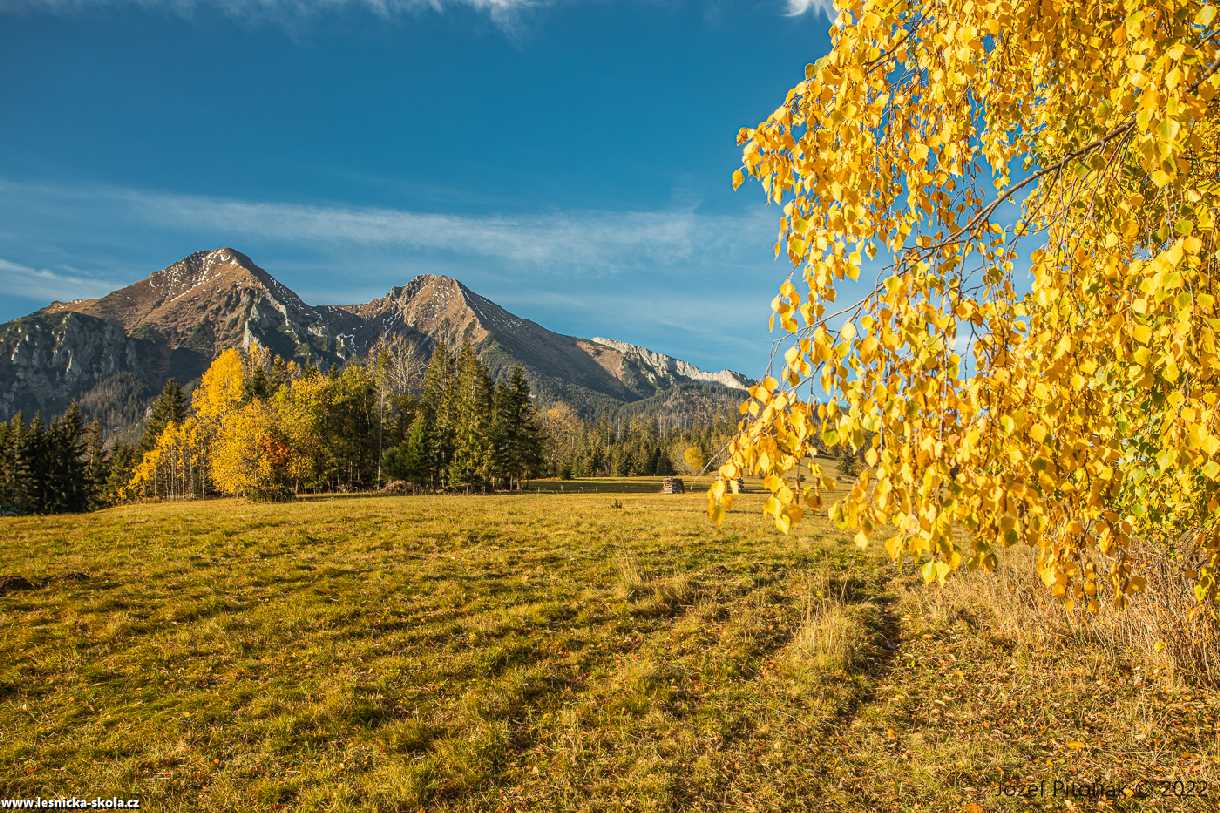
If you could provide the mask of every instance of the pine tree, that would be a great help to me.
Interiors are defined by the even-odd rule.
[[[445,486],[454,450],[453,404],[454,400],[454,366],[452,357],[444,341],[437,343],[431,356],[424,377],[422,397],[422,406],[428,415],[430,429],[429,438],[429,471],[434,485]]]
[[[39,499],[39,485],[37,474],[40,440],[42,429],[41,419],[37,416],[28,423],[23,422],[22,415],[14,417],[12,436],[10,444],[11,450],[13,490],[12,488],[13,510],[17,513],[34,513],[38,511]]]
[[[188,402],[185,394],[180,385],[172,378],[167,380],[161,392],[151,403],[144,425],[144,431],[138,448],[141,453],[149,451],[154,448],[161,433],[169,422],[182,423],[188,414]]]
[[[838,465],[839,473],[843,476],[849,478],[856,477],[862,468],[861,454],[849,447],[844,447],[840,452]]]
[[[531,400],[529,387],[523,369],[518,366],[513,368],[507,382],[496,386],[493,401],[493,413],[491,429],[492,451],[491,471],[494,479],[512,485],[517,485],[540,468],[542,461],[542,431]]]
[[[102,506],[116,505],[125,499],[126,487],[131,480],[138,456],[136,447],[124,444],[118,444],[111,450],[105,479],[100,485],[100,493],[99,500]]]
[[[588,442],[584,460],[589,474],[595,476],[606,473],[606,452],[604,442],[600,434],[595,434]]]
[[[516,474],[518,484],[539,472],[543,464],[544,435],[540,416],[533,403],[528,382],[522,369],[517,366],[510,377],[510,387],[520,420],[517,426],[517,437]]]
[[[51,460],[48,447],[48,432],[41,415],[36,415],[20,437],[20,447],[18,453],[24,473],[19,475],[19,512],[24,513],[48,513],[52,502],[48,486],[51,475]]]
[[[0,514],[24,513],[23,489],[28,482],[28,473],[23,454],[24,450],[24,425],[22,416],[19,412],[10,421],[0,422]]]
[[[512,477],[514,453],[513,442],[513,418],[508,386],[503,382],[497,382],[493,390],[489,432],[489,439],[491,447],[491,457],[489,472],[493,487],[510,482]]]
[[[250,371],[245,381],[245,400],[266,400],[273,394],[275,387],[267,369],[262,366],[255,366]]]
[[[419,409],[411,422],[401,443],[387,450],[383,456],[383,464],[389,476],[416,484],[422,485],[431,480],[431,432],[428,415],[425,410]]]
[[[78,407],[74,402],[65,413],[51,423],[45,433],[44,447],[45,465],[44,497],[42,511],[49,513],[76,512],[88,510],[90,489],[87,478],[85,454],[84,422]]]
[[[457,363],[456,384],[453,401],[453,458],[449,465],[449,482],[481,485],[489,472],[492,460],[490,421],[492,402],[492,386],[486,369],[478,359],[470,345],[465,343]]]
[[[110,458],[103,444],[103,434],[101,422],[95,419],[85,427],[84,437],[85,478],[87,491],[86,510],[93,510],[107,506],[104,496],[105,486],[110,474]]]

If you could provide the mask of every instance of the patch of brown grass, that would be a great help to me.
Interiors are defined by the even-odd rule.
[[[1135,669],[1170,686],[1220,687],[1220,628],[1211,617],[1197,612],[1189,570],[1175,561],[1145,555],[1140,570],[1147,578],[1146,589],[1133,597],[1125,609],[1104,600],[1095,614],[1081,608],[1068,610],[1051,595],[1036,574],[1031,549],[1008,550],[996,573],[970,572],[949,579],[943,587],[919,590],[914,595],[926,614],[942,622],[968,617],[1004,638],[1032,650],[1088,651],[1105,658],[1108,668]]]
[[[808,669],[824,673],[848,673],[858,666],[873,649],[872,637],[879,613],[877,606],[870,602],[848,603],[848,582],[835,580],[829,571],[820,568],[811,575],[808,590],[802,602],[802,620],[788,649],[790,666],[797,671]]]

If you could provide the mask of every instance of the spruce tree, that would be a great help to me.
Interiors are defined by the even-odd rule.
[[[489,468],[489,475],[494,487],[511,480],[513,469],[513,419],[508,387],[504,382],[497,382],[493,388],[492,405],[489,429],[489,439],[491,447],[491,460]]]
[[[124,444],[119,444],[112,449],[109,458],[105,481],[101,483],[99,500],[103,506],[115,505],[123,501],[125,497],[126,486],[131,481],[139,452],[136,447]]]
[[[179,384],[172,378],[167,380],[161,392],[151,403],[144,425],[144,431],[138,448],[141,454],[155,448],[158,437],[170,422],[181,423],[187,418],[189,403],[187,397]]]
[[[52,466],[48,446],[48,432],[41,416],[37,414],[20,436],[20,447],[18,452],[21,468],[18,474],[18,510],[22,513],[48,513],[52,501],[49,487]]]
[[[429,441],[429,471],[434,485],[446,486],[454,448],[453,404],[455,392],[453,359],[444,341],[437,343],[431,356],[425,373],[421,398],[423,407],[427,412],[430,426]]]
[[[423,485],[431,480],[431,432],[428,415],[425,410],[419,409],[405,432],[405,436],[401,442],[387,450],[383,456],[383,463],[389,476],[419,485]]]
[[[538,470],[542,462],[542,432],[531,400],[529,386],[522,368],[518,366],[511,370],[508,381],[496,386],[491,429],[492,441],[492,467],[493,477],[510,485],[516,485]]]
[[[20,413],[8,421],[0,421],[0,514],[11,514],[19,512],[16,470],[18,444],[17,439],[22,429]]]
[[[449,483],[462,483],[480,486],[489,472],[492,460],[490,421],[492,402],[492,386],[486,369],[478,359],[470,345],[465,344],[459,357],[456,374],[456,385],[453,401],[453,458],[449,465]]]
[[[87,510],[89,502],[89,488],[87,480],[85,453],[84,422],[77,405],[73,403],[65,413],[51,423],[45,434],[44,451],[46,458],[45,468],[44,503],[41,510],[48,513],[77,512]]]
[[[544,438],[540,416],[534,406],[531,396],[529,385],[524,372],[520,367],[515,367],[510,377],[510,389],[520,417],[517,433],[518,450],[516,460],[517,466],[516,475],[518,483],[538,473],[543,463]]]
[[[108,505],[104,498],[104,491],[110,472],[110,460],[103,444],[103,434],[101,422],[95,419],[86,426],[84,437],[85,477],[87,492],[87,510],[94,510]]]
[[[266,400],[272,395],[275,389],[275,385],[267,370],[261,366],[256,366],[250,373],[245,382],[245,400]]]
[[[35,481],[35,456],[37,443],[33,438],[33,431],[41,432],[41,421],[36,418],[30,425],[24,422],[21,414],[17,414],[10,423],[10,435],[7,453],[9,464],[11,510],[15,513],[31,513],[37,510],[37,485]]]

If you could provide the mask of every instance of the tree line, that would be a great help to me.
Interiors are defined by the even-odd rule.
[[[20,414],[0,424],[0,513],[59,513],[91,510],[107,503],[107,494],[118,488],[111,480],[110,459],[103,447],[101,424],[95,421],[85,425],[78,407],[73,405],[64,414],[48,423],[37,417],[27,423]]]
[[[538,473],[542,456],[542,435],[523,370],[513,369],[504,381],[493,383],[487,369],[468,345],[455,352],[440,343],[422,371],[408,346],[390,342],[378,346],[365,364],[353,364],[328,372],[300,368],[257,347],[246,353],[228,349],[213,362],[191,395],[189,408],[176,385],[167,388],[153,405],[145,435],[145,448],[129,482],[129,495],[167,498],[198,497],[212,492],[276,500],[300,493],[369,490],[395,480],[411,488],[482,490],[515,487]]]
[[[548,475],[565,479],[576,477],[700,474],[707,463],[731,436],[735,428],[731,415],[709,418],[690,425],[680,426],[660,415],[639,415],[616,419],[604,418],[594,421],[583,420],[566,402],[556,402],[543,413],[543,424],[547,439],[544,464]]]
[[[672,420],[645,416],[585,420],[564,401],[540,409],[522,368],[513,368],[497,382],[469,345],[454,349],[439,343],[425,364],[403,341],[378,344],[366,361],[323,372],[283,360],[260,346],[220,353],[191,391],[170,379],[148,408],[138,442],[104,444],[100,423],[84,424],[75,406],[53,421],[14,419],[0,424],[0,509],[8,513],[83,511],[138,499],[185,499],[224,494],[261,499],[286,499],[298,494],[389,489],[400,491],[483,491],[520,488],[529,478],[652,475],[699,472],[734,428],[729,416],[678,428]]]

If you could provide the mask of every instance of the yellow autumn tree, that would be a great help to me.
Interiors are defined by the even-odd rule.
[[[158,437],[156,444],[137,464],[125,489],[128,497],[186,498],[201,497],[209,493],[212,470],[211,459],[216,434],[228,416],[240,407],[244,398],[246,377],[243,357],[240,351],[230,348],[217,356],[202,377],[200,384],[192,393],[192,404],[195,413],[180,423],[171,421]]]
[[[287,480],[291,482],[294,493],[304,487],[317,487],[330,463],[331,452],[326,440],[323,418],[333,397],[333,381],[323,374],[314,374],[296,378],[279,388],[270,402],[280,432],[290,452],[285,464]]]
[[[704,468],[706,461],[702,451],[698,446],[690,445],[686,445],[682,452],[682,461],[688,473],[693,474],[699,474]]]
[[[151,497],[162,499],[194,498],[203,496],[207,490],[206,447],[194,416],[180,423],[171,421],[164,427],[153,448],[144,454],[133,470],[132,476],[125,488],[126,498]]]
[[[203,375],[199,384],[192,393],[192,405],[200,420],[204,422],[214,422],[234,410],[241,404],[245,394],[246,372],[242,354],[237,348],[229,348],[217,356]]]
[[[771,493],[764,510],[784,532],[820,499],[825,484],[813,462],[814,441],[860,449],[865,463],[851,492],[830,509],[833,518],[856,530],[859,545],[882,539],[892,557],[914,557],[930,582],[969,564],[993,567],[1001,550],[1018,542],[1037,546],[1040,577],[1062,599],[1094,607],[1107,591],[1120,602],[1143,585],[1130,553],[1138,546],[1155,546],[1193,569],[1198,600],[1215,606],[1220,565],[1220,358],[1217,353],[1220,283],[1215,225],[1220,184],[1220,59],[1216,4],[1199,0],[838,0],[829,53],[811,66],[766,120],[738,134],[744,152],[733,186],[751,176],[780,211],[777,248],[793,265],[771,306],[782,333],[782,366],[751,390],[737,438],[707,498],[717,521],[731,502],[732,480],[742,473],[758,473]]]
[[[278,499],[291,496],[289,467],[291,449],[279,426],[275,411],[263,400],[255,400],[228,414],[217,430],[213,441],[210,466],[212,480],[218,490],[226,494],[263,499]]]

